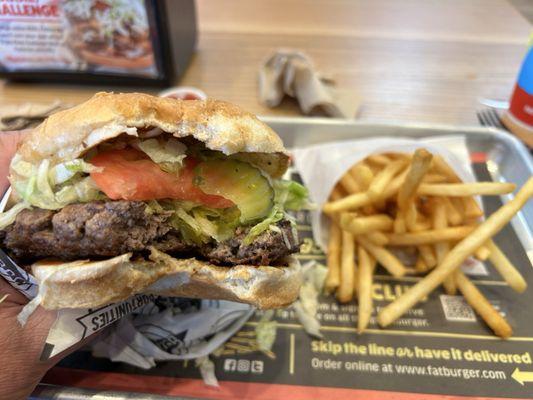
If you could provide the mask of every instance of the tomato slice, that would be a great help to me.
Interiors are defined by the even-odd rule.
[[[164,171],[144,153],[133,148],[105,151],[91,158],[90,163],[99,167],[103,167],[103,171],[90,173],[91,177],[99,188],[110,198],[116,200],[120,199],[129,200],[142,200],[175,199],[196,202],[214,208],[226,208],[234,206],[233,202],[221,196],[207,194],[192,183],[195,175],[194,170],[197,161],[188,156],[185,160],[185,164],[178,176]]]

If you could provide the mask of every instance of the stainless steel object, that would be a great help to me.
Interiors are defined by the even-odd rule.
[[[508,101],[504,100],[493,99],[483,98],[478,99],[478,100],[480,104],[496,109],[505,110],[509,109],[510,104]]]
[[[319,118],[294,118],[262,117],[261,119],[270,125],[282,138],[287,148],[300,147],[332,141],[383,136],[415,138],[448,135],[465,135],[470,154],[482,153],[486,154],[487,168],[493,180],[514,182],[520,187],[533,173],[533,161],[529,153],[520,141],[505,131],[491,127],[438,125],[434,124],[410,124],[376,123]],[[83,400],[88,399],[116,400],[123,399],[164,400],[171,397],[149,394],[131,393],[112,391],[98,391],[39,384],[31,399]],[[512,222],[514,228],[529,256],[533,261],[533,205],[530,201]]]
[[[488,108],[476,111],[477,118],[482,126],[491,126],[497,128],[506,130],[505,126],[504,126],[498,113],[495,109],[491,108]]]

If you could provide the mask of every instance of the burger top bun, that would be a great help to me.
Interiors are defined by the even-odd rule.
[[[227,154],[245,153],[246,160],[254,164],[274,178],[281,177],[288,167],[289,157],[280,138],[269,126],[262,122],[255,116],[230,103],[216,100],[184,100],[157,97],[145,94],[135,93],[118,94],[101,92],[94,95],[91,99],[73,108],[56,113],[49,117],[26,138],[17,152],[21,159],[37,166],[44,158],[50,160],[51,165],[80,157],[91,148],[125,133],[134,136],[138,135],[140,130],[155,129],[161,133],[166,132],[177,138],[192,137],[204,143],[207,148]],[[17,180],[17,175],[12,171],[11,181]]]

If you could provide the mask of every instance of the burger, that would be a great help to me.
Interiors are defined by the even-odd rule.
[[[66,42],[78,57],[90,64],[115,68],[142,69],[151,67],[154,63],[153,53],[145,7],[143,1],[109,0],[67,0],[62,3],[67,23]]]
[[[251,304],[260,308],[273,308],[288,305],[296,299],[301,282],[300,267],[293,255],[299,248],[295,224],[288,212],[307,206],[307,190],[297,182],[281,179],[288,167],[289,158],[281,140],[271,128],[237,106],[217,100],[180,100],[135,93],[127,94],[98,93],[85,103],[52,115],[26,137],[11,162],[9,179],[12,187],[12,206],[0,216],[0,246],[21,266],[27,266],[39,282],[39,303],[48,309],[97,307],[122,300],[139,293],[196,298],[223,299]]]

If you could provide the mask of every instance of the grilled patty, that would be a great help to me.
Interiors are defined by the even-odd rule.
[[[171,213],[149,214],[145,212],[146,204],[138,201],[100,201],[69,205],[58,211],[45,210],[36,208],[19,213],[14,223],[0,233],[0,243],[17,261],[26,263],[48,257],[70,260],[100,257],[110,257],[129,252],[140,252],[152,246],[170,254],[178,256],[193,256],[220,265],[273,265],[286,256],[298,251],[299,244],[288,221],[282,221],[277,224],[278,229],[268,230],[257,236],[251,244],[245,245],[243,241],[247,234],[249,228],[237,228],[233,239],[218,243],[214,241],[201,245],[190,244],[184,241],[179,233],[168,222]]]

